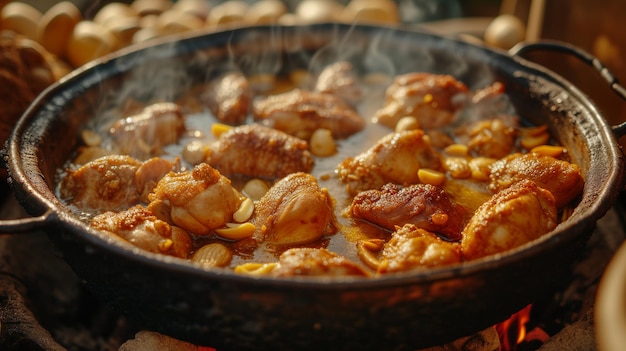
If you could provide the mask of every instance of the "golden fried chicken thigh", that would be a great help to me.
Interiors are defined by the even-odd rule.
[[[508,250],[529,242],[554,229],[558,223],[557,210],[554,198],[549,191],[541,188],[533,181],[525,179],[518,182],[492,196],[493,197],[478,208],[463,231],[461,243],[463,259],[468,260],[476,259]]]
[[[149,195],[150,203],[147,208],[161,219],[197,235],[206,235],[212,230],[223,226],[228,222],[232,221],[232,215],[239,207],[244,197],[232,186],[230,180],[223,176],[218,171],[207,164],[202,163],[195,166],[193,170],[177,173],[171,172],[160,180],[153,192]]]
[[[354,105],[362,98],[363,94],[358,83],[358,79],[354,71],[351,63],[346,61],[340,61],[326,66],[318,76],[314,90],[319,92],[336,95],[349,104]]]
[[[355,109],[335,95],[298,89],[258,99],[253,102],[253,113],[256,120],[286,133],[306,139],[317,129],[326,129],[330,130],[334,138],[344,138],[362,130],[365,126],[365,122]]]
[[[435,170],[442,170],[442,163],[440,155],[431,147],[429,139],[422,130],[417,129],[388,134],[367,150],[357,156],[346,159],[339,164],[337,169],[340,180],[346,184],[348,193],[353,195],[364,190],[377,189],[387,183],[393,183],[403,185],[419,183],[418,172],[419,168],[427,168]]]
[[[220,136],[219,140],[210,146],[206,162],[225,175],[242,175],[254,177],[272,179],[281,178],[295,172],[310,172],[314,165],[314,161],[308,149],[308,145],[306,141],[277,130],[256,124],[236,126]]]
[[[61,198],[79,208],[102,211],[115,211],[127,208],[137,203],[140,197],[135,180],[135,174],[143,162],[129,156],[121,155],[109,155],[97,159],[86,164],[75,170],[68,170],[66,175],[60,183],[60,192]]]
[[[234,72],[229,72],[218,77],[211,81],[207,90],[202,95],[202,100],[207,103],[210,111],[220,122],[231,125],[239,125],[245,121],[249,112],[253,94],[249,83],[245,76],[240,73]]]
[[[393,184],[386,184],[379,190],[370,190],[361,192],[355,197],[349,209],[353,217],[362,219],[393,231],[396,226],[402,226],[408,223],[414,224],[415,226],[443,236],[448,240],[459,240],[466,221],[466,213],[465,209],[453,201],[442,188],[428,184],[417,184],[406,187]]]
[[[425,268],[441,266],[461,262],[460,247],[458,243],[450,242],[443,240],[435,234],[409,223],[397,228],[383,248],[380,259],[379,273],[385,273],[406,271],[418,268]]]
[[[150,252],[164,254],[182,258],[187,258],[190,252],[191,246],[191,240],[188,234],[180,228],[171,225],[159,219],[148,210],[140,205],[137,205],[127,210],[115,213],[113,212],[105,212],[93,218],[90,224],[91,227],[117,235],[135,246]]]
[[[179,106],[174,103],[163,102],[150,105],[146,107],[139,113],[135,115],[123,118],[115,122],[109,131],[116,146],[121,153],[127,154],[135,158],[144,159],[160,154],[162,147],[177,142],[185,131],[185,124],[184,117]]]
[[[278,263],[271,273],[274,276],[282,277],[299,276],[368,276],[368,272],[357,264],[340,255],[323,248],[293,248],[286,251],[280,255]]]
[[[440,75],[418,72],[413,72],[397,76],[387,90],[385,94],[385,103],[375,114],[374,121],[387,126],[393,128],[402,117],[411,116],[416,118],[421,128],[426,129],[440,128],[451,123],[457,110],[463,106],[468,90],[467,86],[448,75]]]
[[[300,172],[291,174],[275,183],[255,206],[255,212],[250,221],[256,226],[257,230],[253,237],[258,242],[265,242],[275,246],[297,245],[311,242],[325,235],[333,234],[338,230],[333,210],[333,202],[327,190],[319,187],[316,178],[309,174]]]
[[[585,184],[578,165],[549,156],[532,153],[522,154],[516,153],[499,160],[491,165],[491,169],[488,188],[492,193],[496,193],[516,182],[523,179],[529,179],[535,182],[539,186],[551,192],[555,199],[557,208],[561,208],[575,199],[581,192]]]

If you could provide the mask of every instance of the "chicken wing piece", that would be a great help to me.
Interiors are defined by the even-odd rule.
[[[365,126],[365,122],[355,109],[346,103],[339,97],[334,95],[297,89],[291,91],[266,97],[253,101],[253,113],[256,120],[261,121],[271,127],[307,140],[316,129],[326,129],[330,130],[334,138],[344,138],[362,130]]]
[[[541,155],[533,153],[522,154],[516,153],[499,160],[491,165],[491,169],[488,188],[493,194],[506,188],[512,184],[522,179],[529,179],[535,182],[538,186],[551,192],[555,199],[557,208],[561,208],[574,200],[582,191],[584,185],[584,181],[578,165],[546,155]]]
[[[457,129],[456,133],[462,143],[466,144],[470,152],[475,156],[494,158],[501,158],[507,156],[514,150],[516,134],[515,128],[518,124],[510,122],[511,120],[518,121],[515,119],[493,118],[495,119],[483,120],[472,123],[468,126]]]
[[[531,180],[522,180],[497,193],[489,200],[478,208],[463,231],[461,243],[463,259],[468,260],[476,259],[508,250],[529,242],[554,229],[558,223],[557,212],[554,198],[549,191],[541,188]]]
[[[403,185],[419,183],[418,172],[419,168],[427,168],[435,170],[442,170],[442,163],[440,155],[431,147],[429,139],[421,129],[416,129],[388,134],[363,153],[351,158],[347,158],[339,164],[337,169],[340,180],[346,184],[347,192],[352,195],[364,190],[377,189],[387,183],[393,183]]]
[[[395,125],[402,117],[411,116],[416,118],[421,128],[426,129],[433,129],[445,126],[452,122],[456,113],[462,106],[467,98],[468,89],[466,85],[449,75],[440,75],[418,72],[398,75],[387,89],[385,96],[385,105],[375,113],[374,121],[395,129]]]
[[[300,172],[291,174],[275,183],[255,206],[255,211],[250,221],[258,228],[253,236],[258,243],[264,242],[276,246],[298,245],[314,241],[325,235],[330,235],[337,232],[337,224],[333,209],[333,202],[327,190],[319,187],[316,178],[309,174]]]
[[[171,172],[160,180],[153,191],[149,196],[150,202],[147,208],[159,218],[167,222],[197,235],[204,235],[209,234],[211,230],[224,226],[227,222],[231,222],[233,213],[237,210],[244,198],[231,184],[230,180],[223,176],[215,169],[204,163],[196,165],[193,170],[177,173]]]
[[[182,135],[185,131],[184,117],[178,105],[174,103],[163,102],[153,104],[146,107],[139,113],[128,117],[123,118],[115,122],[109,131],[114,143],[119,149],[120,153],[127,154],[135,158],[144,159],[160,154],[162,147],[176,142]]]
[[[206,102],[210,111],[220,122],[231,125],[238,125],[243,123],[246,119],[249,112],[253,94],[251,87],[247,79],[240,73],[234,72],[230,72],[222,75],[213,80],[209,85],[207,91],[202,94],[202,100]]]
[[[150,211],[139,204],[127,210],[119,212],[105,212],[93,218],[90,224],[91,227],[111,233],[129,242],[135,246],[150,252],[164,254],[182,258],[188,258],[191,248],[191,239],[185,230],[171,225],[159,219]]]
[[[314,160],[308,149],[308,145],[306,141],[277,130],[256,124],[235,127],[221,135],[218,141],[211,145],[207,154],[206,162],[226,175],[242,175],[260,178],[274,179],[281,178],[295,172],[310,172],[314,165]]]
[[[314,91],[335,95],[339,97],[349,104],[353,106],[362,99],[363,93],[358,84],[358,79],[354,71],[351,63],[346,61],[340,61],[325,67],[319,75],[316,82]]]
[[[349,210],[353,217],[362,219],[393,231],[397,227],[409,223],[413,224],[417,227],[436,233],[452,241],[460,240],[462,231],[466,221],[466,210],[451,199],[442,188],[428,184],[417,184],[406,187],[393,184],[386,184],[379,190],[370,190],[362,192],[355,196]]]
[[[392,235],[389,241],[385,243],[380,258],[380,264],[378,268],[378,273],[386,273],[399,272],[453,264],[461,261],[460,246],[458,243],[444,241],[435,234],[409,223],[397,229]]]
[[[136,204],[140,198],[138,189],[135,180],[135,174],[143,162],[129,156],[119,155],[109,155],[97,159],[86,164],[75,170],[68,170],[60,183],[60,195],[63,200],[81,209],[101,211],[118,211]]]
[[[360,276],[365,277],[369,275],[368,272],[359,265],[342,256],[323,248],[292,248],[281,254],[278,263],[271,274],[279,277],[302,276]]]

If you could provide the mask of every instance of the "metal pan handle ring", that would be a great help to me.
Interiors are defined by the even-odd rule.
[[[609,85],[610,89],[623,100],[626,101],[626,88],[620,84],[618,80],[615,76],[599,59],[582,49],[570,44],[558,41],[543,40],[538,42],[523,42],[519,43],[509,50],[510,55],[521,56],[526,53],[533,51],[553,51],[568,54],[578,59],[582,62],[594,68]],[[611,127],[617,138],[626,135],[626,121]]]

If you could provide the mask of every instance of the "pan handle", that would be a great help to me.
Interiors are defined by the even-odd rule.
[[[527,52],[536,51],[553,51],[571,55],[595,69],[604,79],[609,85],[610,89],[622,99],[626,101],[626,88],[620,84],[618,80],[615,76],[599,59],[582,49],[570,44],[558,41],[546,40],[535,42],[523,42],[519,43],[509,50],[509,53],[514,56],[521,56]],[[626,135],[626,121],[612,127],[612,130],[618,138]]]
[[[42,215],[35,217],[24,218],[18,219],[0,220],[0,235],[5,234],[27,233],[32,232],[36,230],[42,229],[57,221],[57,217],[53,210],[49,210]]]

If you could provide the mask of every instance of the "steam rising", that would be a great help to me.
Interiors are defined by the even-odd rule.
[[[361,75],[378,74],[391,78],[398,74],[420,71],[451,75],[467,84],[472,90],[484,87],[494,81],[493,70],[481,49],[468,44],[417,32],[399,31],[391,28],[332,24],[323,25],[286,27],[274,26],[241,29],[187,38],[177,41],[167,41],[117,57],[107,64],[113,65],[113,71],[120,73],[119,85],[111,86],[104,78],[99,93],[99,100],[94,107],[101,128],[105,128],[113,120],[121,118],[120,109],[131,100],[146,103],[158,101],[175,101],[182,94],[198,84],[209,81],[221,73],[238,71],[247,76],[265,74],[276,75],[285,74],[294,69],[306,69],[314,75],[330,64],[339,61],[350,61]]]

